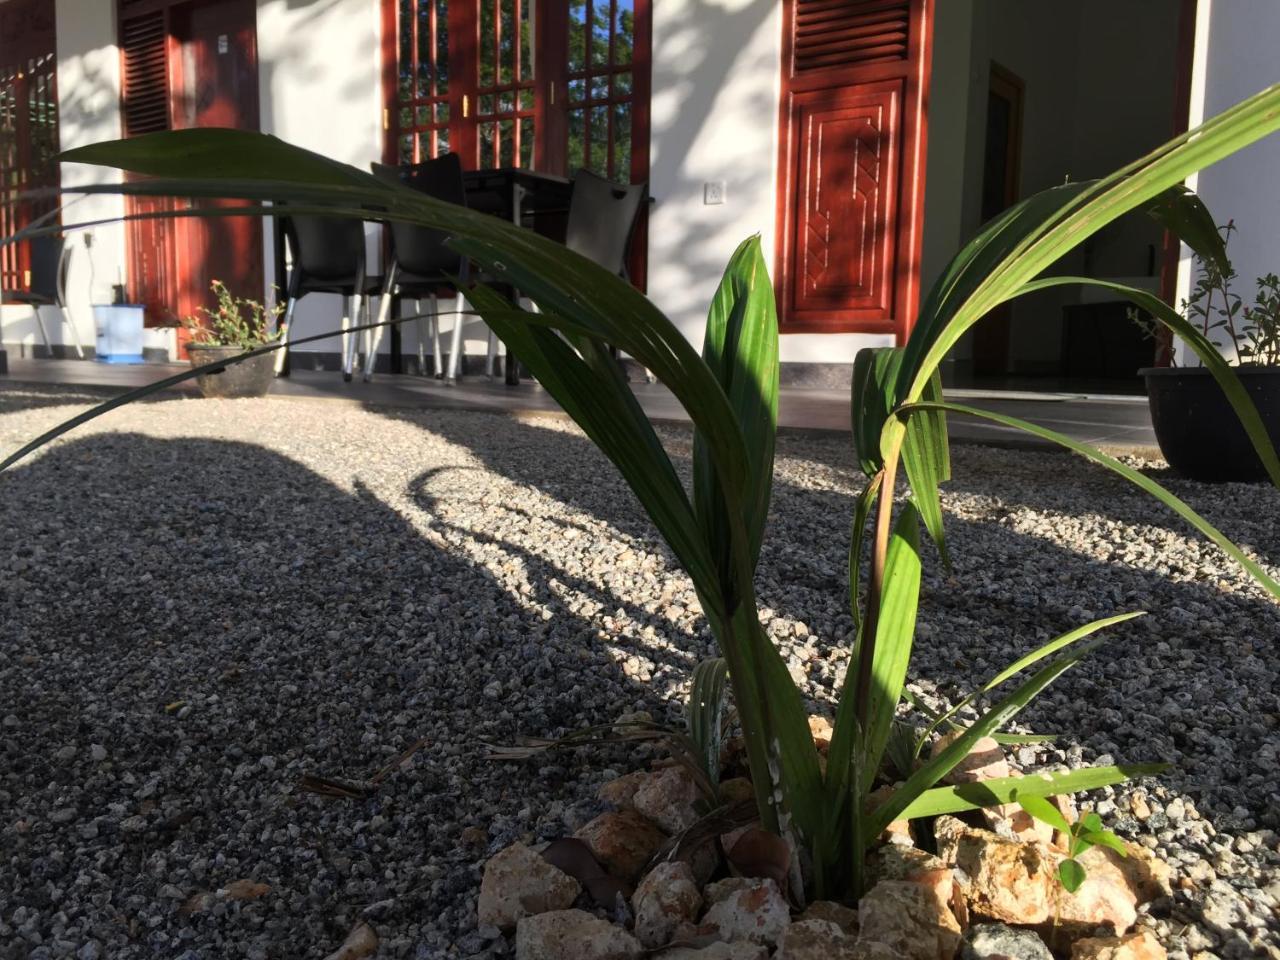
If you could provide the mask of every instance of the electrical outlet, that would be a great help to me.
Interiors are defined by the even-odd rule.
[[[725,181],[710,181],[704,183],[704,205],[716,205],[725,203],[726,191],[726,186]]]

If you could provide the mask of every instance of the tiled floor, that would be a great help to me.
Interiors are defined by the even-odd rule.
[[[479,376],[465,379],[459,387],[410,376],[379,376],[371,383],[344,383],[337,373],[297,371],[290,378],[276,381],[273,394],[288,397],[389,406],[438,407],[512,413],[559,412],[556,402],[538,384],[527,381],[514,388]],[[947,393],[950,400],[1031,421],[1086,442],[1127,449],[1155,446],[1145,397],[1130,397],[957,390]],[[56,384],[126,390],[188,369],[183,365],[114,366],[91,361],[22,359],[9,356],[9,373],[0,382]],[[849,397],[844,390],[783,388],[780,398],[780,425],[789,428],[843,431],[849,430]],[[954,439],[1004,444],[1039,441],[1009,427],[970,418],[952,417],[950,430]],[[683,410],[665,387],[641,383],[633,386],[645,411],[656,420],[687,420]],[[197,392],[192,382],[171,389],[192,395]]]

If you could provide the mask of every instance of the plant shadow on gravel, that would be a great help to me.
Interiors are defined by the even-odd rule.
[[[0,862],[0,956],[33,948],[28,933],[78,944],[93,937],[112,958],[179,953],[188,941],[223,956],[248,956],[251,948],[328,952],[363,912],[400,948],[477,950],[473,903],[483,857],[525,834],[556,836],[594,816],[600,757],[569,753],[514,767],[484,760],[481,739],[507,740],[518,730],[572,729],[641,705],[663,708],[657,687],[629,680],[589,638],[596,626],[561,609],[545,621],[478,564],[432,541],[366,489],[348,493],[286,457],[245,443],[114,433],[67,442],[1,478],[0,519],[6,542],[0,639]],[[430,742],[369,801],[330,801],[296,790],[301,774],[364,779],[422,736]],[[246,877],[271,885],[270,895],[219,913],[180,915],[186,897]],[[50,496],[70,484],[80,495],[59,505]]]
[[[1275,740],[1280,734],[1280,696],[1273,679],[1280,671],[1280,611],[1251,587],[1227,557],[1133,487],[1067,454],[1001,450],[957,443],[955,479],[943,489],[955,569],[948,577],[928,550],[913,679],[954,702],[1014,658],[1079,623],[1132,610],[1148,610],[1148,617],[1112,629],[1102,649],[1047,691],[1022,717],[1027,727],[1048,732],[1082,731],[1078,745],[1094,757],[1110,753],[1118,762],[1156,758],[1176,765],[1161,781],[1196,798],[1203,812],[1221,829],[1279,828]],[[853,456],[846,436],[807,437],[780,435],[774,504],[757,578],[761,605],[777,617],[770,630],[828,706],[850,644],[852,624],[844,598],[848,516],[852,513]],[[488,469],[571,503],[658,554],[685,586],[672,603],[693,603],[691,589],[616,473],[581,434],[532,424],[462,433],[461,421],[383,409],[380,414],[417,423],[468,449]],[[1224,499],[1221,488],[1186,482],[1173,484],[1181,496],[1265,560],[1280,556],[1280,492],[1255,486]],[[438,516],[466,485],[449,471],[424,471],[410,493],[425,512]],[[660,610],[638,609],[627,597],[576,580],[573,588],[585,591],[606,614],[621,608],[644,626],[672,629]],[[536,595],[551,595],[568,574],[534,550],[498,543],[521,556]],[[687,482],[690,432],[683,427],[661,427],[660,434]],[[710,642],[705,626],[682,620],[679,630]],[[570,470],[589,466],[591,483],[572,483]],[[1044,477],[1066,473],[1068,482],[1047,484]]]

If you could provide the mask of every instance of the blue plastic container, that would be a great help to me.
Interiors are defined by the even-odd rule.
[[[93,307],[96,331],[96,360],[111,364],[140,364],[144,363],[143,350],[144,307],[140,305],[122,304],[118,305],[97,305]]]

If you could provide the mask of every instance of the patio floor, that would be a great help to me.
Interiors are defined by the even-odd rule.
[[[458,387],[413,376],[379,375],[372,383],[344,382],[337,373],[296,370],[289,379],[277,381],[273,395],[403,408],[452,409],[524,414],[561,412],[553,398],[531,380],[513,388],[480,376],[465,379]],[[1156,445],[1145,397],[1089,396],[1085,394],[951,390],[948,399],[1031,421],[1085,442],[1147,454]],[[10,357],[8,375],[0,378],[3,382],[128,389],[186,370],[186,364],[156,364],[125,366],[70,360],[27,359]],[[844,432],[849,430],[849,398],[846,390],[783,387],[780,398],[780,424],[786,428]],[[1051,445],[999,424],[952,417],[952,439],[999,444]],[[639,383],[633,387],[645,411],[656,420],[678,422],[688,419],[668,390],[660,385]],[[196,394],[194,382],[174,388],[175,392]]]

